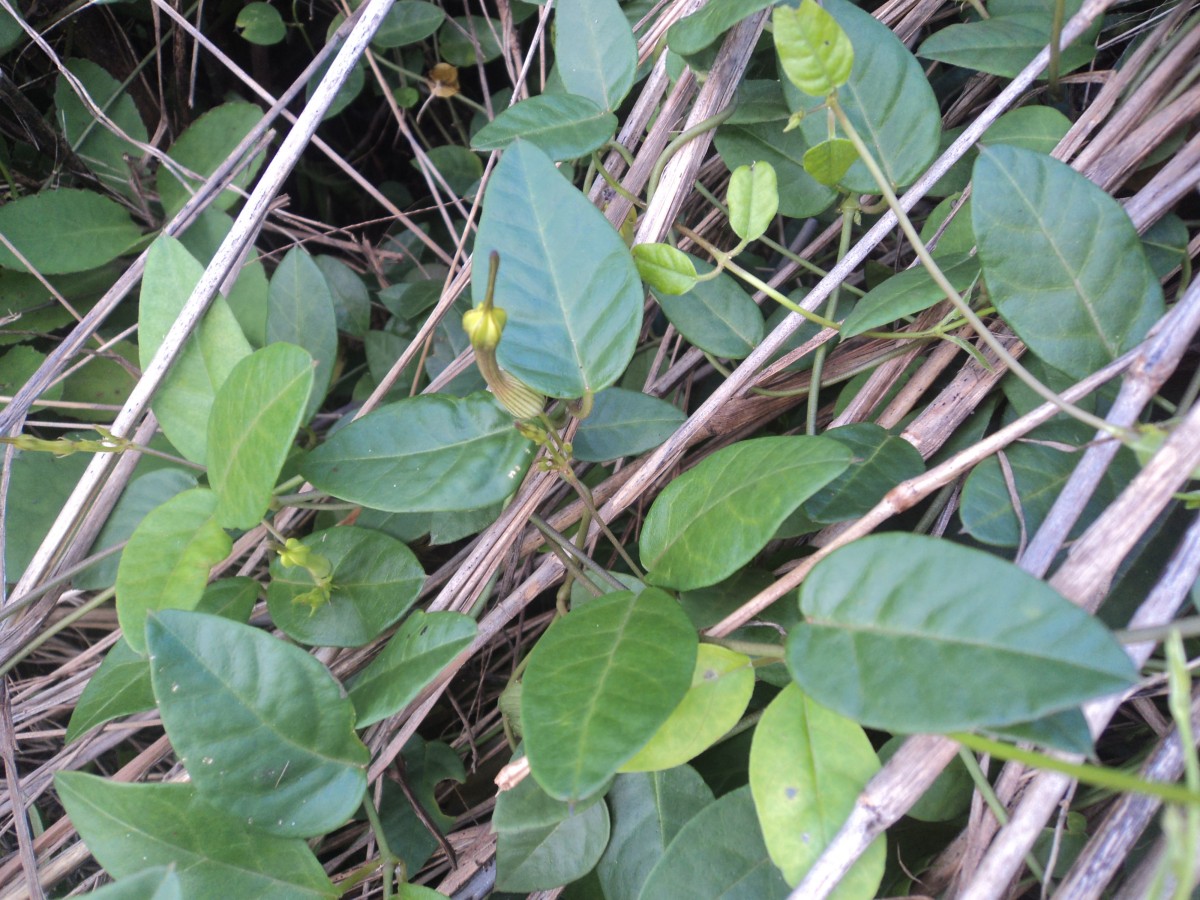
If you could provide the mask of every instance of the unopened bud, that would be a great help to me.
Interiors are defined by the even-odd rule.
[[[497,307],[485,305],[468,310],[463,316],[462,325],[473,347],[477,352],[494,350],[499,343],[507,318],[504,310]]]

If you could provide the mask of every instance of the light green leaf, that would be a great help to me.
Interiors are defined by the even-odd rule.
[[[811,147],[805,154],[803,162],[805,170],[818,182],[825,185],[835,185],[843,179],[850,168],[859,158],[858,153],[851,141],[839,137],[823,141]]]
[[[1162,289],[1149,266],[1134,227],[1120,205],[1102,189],[1065,164],[1036,152],[1007,146],[982,148],[974,167],[972,216],[984,277],[991,300],[1004,320],[1040,359],[1077,379],[1084,377],[1137,345],[1164,313]]]
[[[150,678],[150,667],[147,659],[129,646],[125,640],[119,640],[109,651],[99,667],[89,680],[73,710],[64,741],[69,744],[98,725],[119,717],[154,708],[154,698]]]
[[[640,900],[695,900],[698,896],[718,900],[782,900],[788,896],[789,888],[768,855],[756,816],[750,787],[746,785],[723,795],[689,820],[677,834],[658,863],[651,871],[639,895]]]
[[[283,41],[286,36],[286,28],[281,15],[269,2],[252,2],[243,7],[239,12],[234,26],[246,41],[258,45],[269,46]]]
[[[879,329],[899,319],[921,312],[946,298],[944,293],[923,266],[918,266],[899,273],[873,288],[857,302],[842,324],[842,338],[847,339],[867,331]],[[975,257],[966,254],[937,260],[942,272],[960,294],[970,288],[979,275],[979,262]]]
[[[357,727],[361,729],[394,714],[409,704],[459,652],[473,642],[477,629],[475,623],[470,617],[454,612],[425,612],[415,609],[391,638],[377,657],[348,685],[349,695],[357,713]]]
[[[344,823],[360,805],[364,796],[369,753],[354,734],[354,709],[326,667],[303,651],[255,628],[206,614],[167,610],[149,617],[146,628],[154,691],[168,737],[201,796],[216,807],[274,835],[308,837],[326,833]]]
[[[45,275],[82,272],[105,264],[127,252],[142,239],[141,233],[122,206],[109,198],[84,190],[60,188],[9,200],[0,207],[0,232],[25,258],[33,269]],[[5,246],[0,244],[0,267],[25,272],[27,267]]]
[[[594,206],[565,180],[541,150],[520,140],[509,148],[490,177],[474,251],[476,260],[486,260],[491,252],[499,252],[500,262],[494,303],[507,311],[507,324],[496,354],[501,365],[519,379],[550,397],[575,398],[604,389],[619,378],[634,353],[642,319],[643,296],[637,273],[624,241]],[[475,266],[471,291],[475,305],[482,304],[487,289],[488,265]]]
[[[843,825],[863,787],[881,766],[862,727],[818,705],[792,683],[770,702],[755,730],[750,755],[750,787],[767,848],[789,885],[797,886]],[[840,900],[868,900],[875,896],[884,872],[887,842],[881,837],[872,843],[840,882],[831,896]]]
[[[434,34],[442,25],[446,18],[445,13],[435,4],[421,0],[398,0],[388,12],[372,40],[374,46],[387,49],[414,44],[424,40]]]
[[[618,775],[608,794],[613,823],[610,841],[596,868],[606,900],[636,900],[649,873],[683,825],[713,801],[712,792],[695,770],[685,765],[661,772]]]
[[[173,144],[168,152],[170,158],[203,179],[209,177],[259,121],[263,110],[249,102],[232,102],[215,107],[194,121]],[[160,199],[167,217],[172,217],[182,208],[202,182],[187,177],[188,188],[166,165],[158,168],[157,185]],[[233,179],[232,184],[239,188],[247,188],[264,160],[261,152]],[[238,194],[227,188],[210,204],[217,209],[226,210],[238,200]]]
[[[678,408],[663,400],[623,388],[611,387],[596,396],[591,414],[582,421],[573,441],[573,456],[582,461],[602,462],[625,456],[635,456],[661,444],[685,421],[686,415]]]
[[[522,101],[502,111],[473,137],[470,145],[476,150],[487,151],[507,148],[515,138],[522,138],[537,146],[553,160],[568,160],[583,156],[603,146],[614,134],[618,124],[616,116],[604,110],[591,99],[571,94],[553,94],[533,97]]]
[[[776,6],[772,17],[776,49],[783,69],[789,80],[803,92],[812,96],[824,98],[846,82],[850,76],[855,57],[855,51],[850,38],[832,15],[812,0],[802,0],[798,8]]]
[[[151,610],[193,609],[202,597],[211,567],[224,559],[232,548],[232,541],[215,519],[216,497],[210,490],[198,488],[177,494],[144,517],[123,551],[116,582],[118,620],[126,640],[135,651],[142,652],[146,646],[144,628],[147,615]]]
[[[302,247],[294,247],[282,260],[271,278],[268,298],[267,343],[288,342],[301,347],[308,352],[316,363],[312,386],[302,420],[307,421],[320,407],[328,390],[336,361],[338,343],[337,322],[332,293],[319,267]]]
[[[631,251],[640,278],[653,290],[660,294],[673,295],[685,294],[696,285],[696,270],[691,258],[687,254],[668,244],[662,243],[644,243],[635,245]]]
[[[90,892],[86,895],[96,900],[185,900],[175,865],[153,867]]]
[[[700,644],[691,686],[684,698],[646,745],[630,760],[621,767],[622,772],[660,771],[673,768],[689,761],[715,743],[736,725],[749,703],[755,682],[754,671],[749,658],[741,654],[713,644]]]
[[[943,540],[900,533],[866,537],[834,552],[815,567],[802,586],[799,599],[806,620],[792,628],[787,645],[787,664],[798,684],[816,701],[864,725],[901,733],[957,731],[1027,721],[1130,686],[1137,679],[1135,670],[1118,642],[1102,624],[1061,597],[1049,586],[1002,559]]]
[[[776,172],[769,162],[759,161],[746,166],[739,166],[732,173],[726,199],[729,210],[730,226],[743,241],[753,241],[760,237],[774,219],[778,211],[779,201]]]
[[[208,472],[210,483],[218,498],[216,516],[222,527],[245,530],[255,526],[268,510],[276,484],[312,390],[314,361],[305,350],[292,344],[276,343],[257,351],[237,363],[217,393],[209,419],[208,446],[212,449]]]
[[[732,170],[742,165],[766,162],[775,170],[777,179],[778,212],[793,219],[817,215],[831,206],[836,195],[832,188],[819,184],[804,170],[803,159],[811,144],[800,127],[784,133],[785,118],[724,126],[717,131],[715,146],[726,165]]]
[[[872,423],[857,423],[828,430],[823,434],[849,448],[855,456],[853,462],[839,477],[816,493],[803,504],[802,511],[815,522],[826,524],[856,518],[865,514],[894,486],[925,471],[923,457],[912,444],[902,438],[891,435],[883,428]]]
[[[640,541],[641,558],[651,583],[684,591],[713,584],[732,574],[759,552],[789,513],[846,469],[851,460],[850,451],[832,439],[821,437],[766,437],[743,441],[716,452],[677,479],[659,494],[646,518]]]
[[[556,6],[556,17],[554,46],[557,70],[567,91],[593,100],[603,109],[615,111],[632,86],[637,65],[637,50],[631,28],[616,0],[561,0]]]
[[[189,460],[201,464],[207,463],[207,431],[210,412],[216,393],[238,361],[251,353],[251,348],[224,299],[218,295],[196,331],[188,339],[152,403],[152,408],[168,440]],[[139,313],[139,360],[143,370],[148,366],[202,274],[203,268],[175,239],[162,236],[151,246],[142,280]]]
[[[741,359],[748,355],[763,338],[764,324],[761,310],[733,277],[723,271],[714,279],[698,281],[690,291],[678,297],[653,291],[664,313],[679,332],[693,345],[716,356],[732,359]],[[704,275],[712,271],[712,265],[695,257],[688,257],[696,270]]]
[[[565,801],[587,797],[599,788],[650,739],[687,692],[695,663],[698,643],[694,629],[676,601],[661,591],[648,589],[638,594],[624,590],[596,599],[553,623],[532,651],[522,684],[522,724],[532,775],[551,796]]]
[[[512,419],[488,394],[477,393],[463,399],[439,395],[421,396],[388,404],[336,432],[302,462],[301,472],[315,487],[347,501],[390,512],[432,512],[474,509],[501,501],[515,491],[532,457],[531,444],[513,428]]]
[[[239,895],[286,900],[297,898],[336,898],[341,894],[329,881],[314,854],[302,840],[268,835],[202,800],[196,787],[188,784],[122,784],[80,772],[61,771],[55,777],[55,786],[72,823],[95,857],[110,875],[121,879],[158,866],[174,865],[185,897],[225,896],[233,884]]]
[[[126,154],[135,159],[142,157],[142,150],[96,121],[61,73],[55,84],[55,123],[79,156],[106,186],[127,196],[134,194],[129,163],[125,161]],[[118,127],[133,141],[147,142],[148,134],[134,100],[118,81],[96,62],[84,59],[66,60],[66,67],[83,85],[93,100]]]
[[[726,32],[748,16],[772,5],[775,0],[710,0],[699,9],[671,25],[667,33],[668,47],[674,52],[684,57],[693,55],[704,50]]]

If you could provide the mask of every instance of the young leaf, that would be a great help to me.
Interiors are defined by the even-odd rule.
[[[834,201],[836,193],[832,188],[819,184],[803,168],[803,158],[811,145],[802,128],[783,131],[787,116],[781,119],[726,125],[718,130],[714,143],[725,164],[732,170],[739,166],[767,162],[776,171],[778,210],[784,216],[795,218],[814,216],[826,210]]]
[[[682,765],[701,753],[726,734],[739,720],[750,700],[754,687],[754,670],[748,657],[713,644],[700,644],[691,686],[684,698],[647,744],[621,768],[622,772],[662,771]]]
[[[770,855],[790,885],[796,886],[838,832],[863,788],[881,765],[862,727],[812,702],[795,684],[788,686],[769,704],[756,728],[750,754],[750,786],[763,835]],[[840,882],[834,896],[843,900],[874,898],[885,870],[886,842],[882,837],[874,841]]]
[[[464,614],[443,611],[430,613],[415,609],[391,638],[380,653],[348,686],[349,696],[356,709],[358,729],[364,728],[398,712],[414,699],[458,653],[470,644],[475,637],[477,629],[474,621]]]
[[[797,9],[779,5],[774,9],[772,18],[776,48],[783,69],[789,80],[804,93],[818,97],[827,96],[847,81],[854,63],[854,49],[849,38],[835,19],[813,0],[803,0]]]
[[[118,568],[116,584],[118,621],[130,646],[139,653],[145,650],[144,624],[149,610],[193,609],[200,600],[211,568],[228,554],[233,542],[215,519],[216,497],[210,490],[197,488],[179,493],[146,515],[129,540]]]
[[[312,386],[302,420],[307,421],[321,405],[328,390],[336,360],[338,343],[336,315],[332,293],[319,267],[302,247],[294,247],[282,260],[271,278],[268,297],[267,343],[288,342],[304,348],[316,363]]]
[[[866,537],[838,550],[815,567],[800,590],[800,603],[807,620],[791,629],[787,646],[788,667],[801,688],[818,702],[866,726],[902,733],[958,731],[1021,722],[1074,706],[1092,697],[1125,689],[1136,680],[1136,671],[1118,642],[1103,625],[1050,588],[1005,560],[943,540],[900,533]]]
[[[858,153],[851,141],[840,138],[832,138],[815,145],[805,153],[803,162],[805,170],[818,182],[825,185],[836,185],[843,179],[853,163],[858,160]]]
[[[821,437],[766,437],[743,441],[716,452],[671,483],[654,502],[644,524],[640,542],[641,561],[649,569],[648,582],[682,591],[717,583],[749,561],[766,544],[782,521],[801,503],[844,471],[851,461],[850,451],[832,439]]]
[[[761,342],[764,332],[763,313],[738,282],[725,271],[714,279],[699,281],[686,295],[675,297],[655,291],[655,296],[668,319],[683,336],[695,346],[716,356],[732,359],[743,359]],[[689,256],[696,270],[705,274],[713,270],[711,264]]]
[[[0,231],[36,271],[44,275],[82,272],[105,264],[130,250],[141,238],[141,233],[122,206],[109,198],[84,190],[60,188],[9,200],[0,207]],[[0,243],[0,267],[25,272],[27,267],[8,248]]]
[[[640,454],[661,444],[685,421],[686,415],[677,407],[663,400],[623,388],[611,387],[596,396],[591,414],[582,421],[573,441],[573,455],[577,460],[599,462]]]
[[[561,0],[556,6],[556,24],[554,45],[557,70],[568,93],[587,97],[606,110],[615,111],[632,86],[637,65],[637,50],[631,28],[617,0]]]
[[[775,217],[779,207],[779,199],[776,172],[769,162],[758,161],[747,166],[740,166],[732,172],[727,195],[730,226],[742,241],[754,241],[762,235]],[[807,152],[805,166],[807,171]]]
[[[167,153],[170,159],[204,179],[210,176],[258,122],[263,111],[251,102],[231,102],[213,108],[192,123],[175,142]],[[158,192],[166,217],[171,218],[183,207],[201,183],[189,177],[187,188],[169,166],[161,165],[157,171]],[[261,152],[233,179],[232,184],[239,188],[246,188],[257,173],[263,159]],[[227,188],[212,203],[213,208],[226,210],[238,200],[238,194]]]
[[[636,245],[631,250],[639,277],[653,290],[660,294],[677,295],[687,293],[696,283],[696,269],[691,259],[687,254],[668,244],[662,243],[645,243]]]
[[[253,527],[268,510],[274,488],[308,402],[313,384],[313,360],[306,351],[292,344],[277,343],[257,351],[239,362],[216,394],[209,420],[208,445],[212,450],[208,471],[210,483],[218,498],[216,518],[225,528],[246,529]]]
[[[553,160],[568,160],[583,156],[603,146],[615,133],[618,122],[613,114],[602,109],[591,99],[571,94],[550,94],[526,99],[502,111],[472,138],[471,145],[474,150],[488,151],[507,148],[515,138],[525,139],[537,146]]]
[[[107,873],[121,879],[155,867],[173,865],[186,897],[223,896],[235,884],[240,895],[285,900],[292,898],[335,898],[341,895],[328,879],[316,857],[302,840],[268,835],[202,800],[195,786],[187,784],[122,784],[81,772],[61,771],[55,777],[55,786],[73,825]]]
[[[622,590],[594,600],[552,624],[532,651],[523,681],[521,708],[526,749],[533,776],[550,796],[563,800],[584,798],[596,791],[651,738],[686,693],[694,668],[698,644],[694,629],[676,601],[661,591],[648,589],[638,594]]]
[[[973,221],[984,277],[991,299],[1003,319],[1041,360],[1077,379],[1095,371],[1139,343],[1164,312],[1162,289],[1148,264],[1133,224],[1119,204],[1098,186],[1063,163],[1032,151],[1006,146],[982,148],[974,167]]]
[[[431,512],[475,509],[501,501],[515,491],[532,456],[530,443],[512,427],[512,420],[488,394],[477,393],[463,399],[440,395],[421,396],[383,406],[335,433],[302,462],[301,472],[314,486],[337,497],[369,507],[392,512]]]
[[[563,178],[542,150],[518,140],[506,152],[489,180],[475,247],[475,259],[486,260],[491,252],[499,252],[500,262],[494,303],[507,311],[507,323],[497,353],[500,364],[520,380],[549,397],[574,398],[599,391],[617,381],[631,359],[641,327],[643,296],[637,273],[623,239],[592,204]],[[471,293],[476,306],[483,303],[489,277],[486,264],[475,266]]]

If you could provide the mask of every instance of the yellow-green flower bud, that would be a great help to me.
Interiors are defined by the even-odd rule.
[[[493,351],[499,343],[506,321],[506,312],[502,309],[486,304],[467,311],[463,317],[462,325],[476,353],[483,351]]]

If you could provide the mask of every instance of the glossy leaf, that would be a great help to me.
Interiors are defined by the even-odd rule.
[[[136,160],[143,154],[134,144],[99,124],[61,73],[55,84],[55,122],[78,155],[107,187],[129,197],[134,193],[127,155]],[[135,102],[118,81],[96,62],[84,59],[65,60],[67,69],[76,77],[109,118],[133,141],[147,142],[148,134]]]
[[[276,625],[293,640],[310,645],[354,647],[368,643],[397,621],[415,602],[425,577],[419,562],[404,544],[378,531],[350,526],[343,526],[313,533],[301,539],[301,544],[324,557],[332,567],[332,591],[327,601],[307,600],[316,586],[310,571],[300,566],[285,566],[278,555],[270,564],[271,580],[267,593],[269,610]]]
[[[426,613],[415,609],[408,617],[379,654],[348,686],[349,694],[357,712],[357,727],[361,729],[390,716],[407,706],[442,670],[456,656],[474,640],[477,630],[475,623],[469,616],[453,612]]]
[[[642,900],[693,900],[697,897],[716,898],[723,900],[782,900],[788,896],[789,888],[768,855],[756,816],[750,787],[746,785],[723,795],[692,818],[679,831],[656,866],[651,871],[639,895]]]
[[[515,138],[522,138],[537,146],[553,160],[567,160],[586,155],[603,146],[615,133],[618,123],[616,117],[599,106],[591,99],[573,94],[547,94],[526,99],[502,111],[473,137],[471,145],[475,150],[487,151],[507,148]]]
[[[728,273],[722,272],[715,279],[697,282],[688,293],[676,296],[654,292],[664,313],[679,332],[695,346],[716,356],[739,360],[747,356],[762,339],[764,332],[763,314],[750,297]],[[704,275],[713,269],[711,265],[694,257],[688,257],[697,271]]]
[[[883,428],[872,423],[858,423],[828,430],[824,434],[848,447],[854,455],[854,460],[846,471],[804,503],[801,510],[813,521],[824,524],[856,518],[866,513],[892,488],[903,481],[921,474],[925,469],[924,459],[914,446],[902,438],[891,435]]]
[[[817,215],[832,205],[836,194],[832,188],[819,184],[804,169],[803,161],[810,144],[802,129],[798,128],[784,132],[785,118],[724,126],[718,130],[715,140],[716,147],[724,162],[731,170],[760,161],[769,163],[777,174],[778,211],[786,217],[799,218]]]
[[[679,409],[666,401],[624,388],[611,387],[596,396],[591,414],[582,421],[573,441],[573,454],[576,459],[584,461],[601,462],[628,456],[636,456],[661,444],[685,421],[686,415]]]
[[[474,509],[501,501],[515,491],[532,456],[530,443],[513,428],[512,420],[488,394],[477,393],[463,399],[437,395],[422,396],[389,404],[339,430],[302,462],[301,472],[315,487],[345,500],[390,512],[432,512]]]
[[[184,900],[181,883],[174,864],[151,868],[92,891],[87,895],[95,900]]]
[[[338,343],[336,315],[332,293],[319,267],[302,247],[296,247],[287,253],[271,277],[268,298],[267,343],[288,342],[305,349],[316,363],[311,389],[302,420],[307,421],[321,405],[328,390],[336,360]]]
[[[556,20],[554,45],[557,70],[568,92],[589,98],[603,109],[615,111],[632,86],[637,65],[637,49],[629,23],[616,0],[561,0],[556,5]]]
[[[276,343],[262,349],[239,361],[217,393],[209,419],[208,446],[214,448],[208,469],[210,483],[218,497],[216,519],[226,528],[248,529],[256,525],[269,508],[275,486],[312,391],[314,361],[305,350],[292,344]]]
[[[258,122],[263,113],[259,107],[250,102],[230,102],[213,108],[195,120],[171,146],[167,155],[181,166],[204,178],[210,176]],[[157,189],[166,215],[169,219],[182,208],[201,183],[189,177],[187,187],[171,169],[162,164],[157,171]],[[232,184],[241,188],[247,187],[257,173],[263,159],[261,152],[233,179]],[[238,200],[238,194],[227,188],[211,204],[216,209],[226,210]]]
[[[154,690],[168,738],[204,800],[260,829],[287,837],[308,837],[326,833],[344,823],[363,802],[369,753],[354,734],[354,709],[326,668],[307,653],[260,630],[210,615],[169,610],[150,616],[146,629]]]
[[[841,138],[824,140],[810,148],[805,154],[803,161],[805,170],[818,182],[825,185],[836,185],[843,179],[850,168],[859,158],[858,153],[852,142]]]
[[[186,784],[122,784],[80,772],[61,771],[55,777],[55,786],[73,825],[96,858],[110,875],[120,879],[152,868],[174,864],[185,897],[224,896],[233,884],[239,895],[286,900],[293,898],[336,898],[341,894],[329,881],[316,857],[302,840],[265,834],[204,801],[195,786]]]
[[[789,885],[796,886],[832,840],[855,805],[856,798],[881,765],[868,738],[859,725],[818,705],[794,684],[784,688],[767,707],[755,730],[750,755],[750,786],[766,846]],[[842,900],[874,898],[884,872],[886,845],[881,837],[872,843],[840,882],[832,896]]]
[[[779,206],[779,197],[776,173],[770,163],[764,161],[738,167],[732,173],[726,199],[729,210],[730,227],[743,241],[754,241],[762,235],[776,216]]]
[[[154,695],[151,687],[149,663],[145,657],[132,649],[123,638],[113,645],[96,671],[88,681],[72,712],[65,738],[67,745],[100,724],[119,717],[154,708]]]
[[[989,297],[1004,320],[1037,356],[1050,365],[1078,379],[1098,369],[1139,343],[1164,312],[1161,286],[1148,265],[1135,229],[1121,206],[1102,189],[1065,164],[1036,152],[1005,146],[982,148],[974,167],[973,223]]]
[[[691,686],[684,698],[647,744],[620,769],[624,772],[665,771],[686,763],[715,743],[737,724],[749,703],[756,682],[750,658],[714,644],[700,644]]]
[[[1137,675],[1121,646],[1101,623],[1013,564],[980,551],[923,536],[888,534],[863,538],[833,553],[814,568],[801,588],[800,601],[806,621],[792,628],[787,645],[787,664],[797,682],[814,700],[864,725],[900,733],[945,732],[1021,722],[1077,705],[1086,699],[1127,688]]]
[[[918,266],[899,273],[873,288],[857,302],[842,324],[843,340],[868,331],[880,329],[898,319],[917,314],[947,298],[924,267]],[[979,276],[979,262],[974,256],[963,255],[939,260],[939,267],[955,289],[961,292],[966,291]]]
[[[251,348],[224,299],[218,295],[195,331],[187,341],[152,402],[152,408],[168,440],[189,460],[201,464],[207,463],[207,431],[209,415],[217,391],[237,362],[251,353]],[[139,310],[139,359],[142,369],[147,368],[203,272],[203,268],[177,240],[163,236],[150,249],[142,281]]]
[[[375,46],[387,49],[414,44],[424,40],[432,35],[442,26],[446,17],[444,12],[435,4],[421,0],[398,0],[388,12],[372,40]]]
[[[60,188],[9,200],[0,207],[0,231],[38,273],[46,275],[80,272],[106,264],[129,251],[141,238],[141,233],[120,204],[97,193],[81,190]],[[5,246],[0,243],[0,267],[25,272],[27,267]]]
[[[212,566],[223,560],[232,548],[232,541],[215,519],[216,497],[210,490],[197,488],[179,493],[150,512],[137,527],[123,551],[117,574],[117,616],[125,638],[135,651],[142,652],[145,648],[144,627],[148,611],[154,610],[194,608],[201,598]]]
[[[607,796],[612,816],[612,831],[610,841],[596,868],[606,900],[636,900],[649,873],[683,825],[713,801],[712,792],[695,770],[685,765],[661,772],[618,775]]]
[[[534,779],[553,797],[564,800],[588,797],[644,746],[682,699],[690,682],[697,654],[697,635],[677,602],[661,591],[649,589],[638,594],[623,590],[598,598],[553,623],[532,651],[522,684],[522,718],[526,749]]]
[[[476,259],[486,259],[493,250],[500,255],[494,303],[507,311],[507,323],[497,353],[501,365],[528,385],[549,396],[571,398],[598,392],[618,380],[633,354],[641,324],[643,300],[639,279],[625,242],[595,207],[560,175],[547,155],[521,140],[508,149],[490,178],[475,246]],[[474,304],[481,305],[487,289],[488,266],[475,266],[472,286]]]
[[[837,442],[825,437],[767,437],[743,441],[718,451],[676,479],[658,495],[645,520],[640,541],[641,562],[649,569],[648,582],[680,590],[688,590],[714,584],[733,573],[759,552],[789,513],[846,469],[852,459],[849,450]]]
[[[745,18],[771,5],[775,0],[712,0],[672,25],[667,32],[667,45],[673,52],[686,57],[700,52]]]
[[[803,0],[797,8],[782,6],[776,7],[772,17],[776,49],[784,72],[792,83],[806,94],[823,98],[844,84],[850,76],[855,56],[855,51],[850,39],[833,16],[812,0]]]
[[[693,288],[696,283],[696,270],[691,258],[687,254],[668,244],[662,243],[645,243],[635,245],[631,250],[639,276],[646,285],[658,294],[675,295],[684,294]]]

